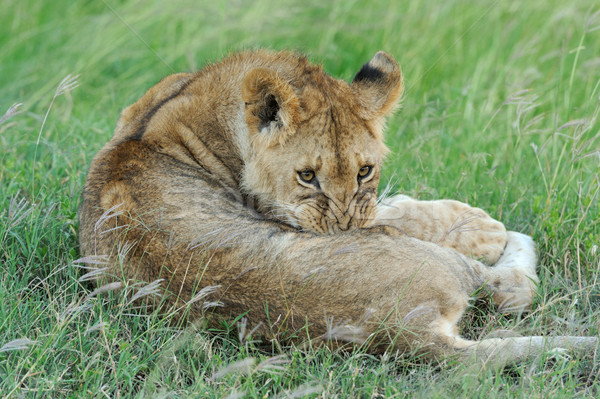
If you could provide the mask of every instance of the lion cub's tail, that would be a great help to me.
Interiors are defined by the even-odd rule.
[[[482,273],[487,280],[487,286],[492,290],[492,297],[502,311],[522,312],[529,309],[535,293],[535,287],[539,280],[536,273],[537,258],[535,244],[529,236],[515,232],[508,232],[508,243],[502,256],[494,266],[488,268]],[[550,351],[559,352],[567,350],[586,351],[592,352],[598,347],[599,341],[597,337],[557,336],[552,337],[534,336],[524,337],[490,338],[481,340],[466,348],[468,353],[483,361],[501,365],[512,362],[518,362]]]

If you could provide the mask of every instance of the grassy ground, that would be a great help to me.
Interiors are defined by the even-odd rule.
[[[0,116],[14,103],[23,103],[18,113],[0,123],[0,397],[130,397],[134,395],[165,397],[278,397],[487,396],[552,397],[561,395],[596,396],[600,391],[598,352],[579,357],[550,355],[500,371],[478,370],[450,361],[442,365],[420,364],[409,356],[352,354],[312,349],[280,349],[275,343],[259,344],[239,333],[242,327],[234,323],[225,331],[214,335],[195,327],[175,328],[156,316],[136,313],[123,293],[85,299],[91,288],[79,278],[76,211],[88,164],[111,135],[120,110],[169,72],[194,70],[232,50],[262,46],[303,50],[333,75],[348,79],[380,48],[392,53],[402,65],[407,85],[403,109],[390,121],[387,140],[392,151],[383,178],[397,189],[422,199],[450,197],[483,207],[511,228],[533,235],[541,252],[540,284],[533,312],[520,318],[504,316],[485,307],[472,309],[462,326],[464,334],[477,338],[499,328],[530,334],[600,335],[600,219],[599,215],[600,167],[600,3],[596,1],[355,1],[215,1],[141,2],[110,0],[92,2],[4,0],[0,17]],[[59,84],[68,74],[79,75],[76,82]]]

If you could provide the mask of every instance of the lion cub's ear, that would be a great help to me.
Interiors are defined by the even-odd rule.
[[[264,68],[258,68],[249,72],[244,78],[242,85],[242,98],[245,103],[245,116],[250,136],[253,141],[269,146],[278,143],[282,144],[288,136],[296,130],[299,108],[299,102],[292,88],[281,75],[272,70]]]
[[[381,119],[393,111],[398,102],[403,90],[403,77],[399,66],[395,59],[383,51],[379,51],[375,55],[368,63],[364,64],[360,70],[355,76],[351,86],[357,97],[362,109],[361,116],[368,120]]]

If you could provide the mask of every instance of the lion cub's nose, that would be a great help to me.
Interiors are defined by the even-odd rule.
[[[346,231],[350,229],[350,225],[351,219],[350,215],[346,214],[345,214],[343,218],[344,219],[339,220],[338,225],[339,230],[344,231]]]

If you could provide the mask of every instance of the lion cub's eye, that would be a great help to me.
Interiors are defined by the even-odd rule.
[[[358,177],[360,181],[361,180],[367,177],[371,174],[372,170],[372,166],[368,165],[366,165],[362,167],[359,169]]]
[[[297,172],[301,180],[308,183],[313,182],[311,181],[315,178],[315,174],[314,171],[310,170],[307,170],[303,171]]]

